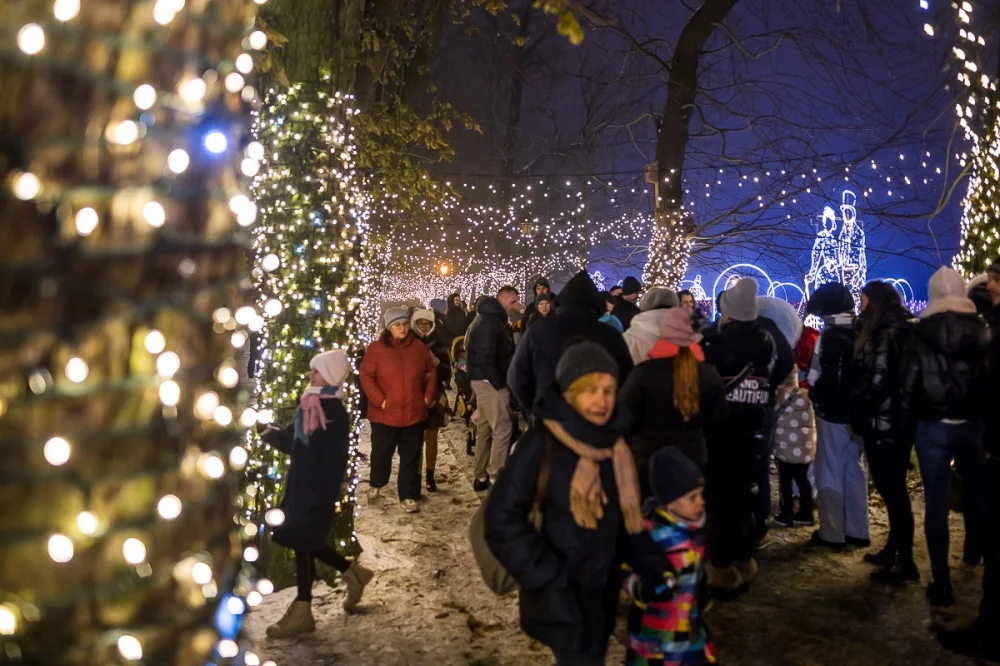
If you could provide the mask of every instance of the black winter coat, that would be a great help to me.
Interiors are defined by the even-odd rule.
[[[909,434],[918,421],[934,422],[944,419],[982,421],[986,418],[991,399],[987,364],[989,335],[985,321],[976,314],[943,312],[921,320],[908,340],[902,357],[901,404],[901,420]]]
[[[903,430],[900,418],[900,394],[901,360],[904,346],[913,329],[912,316],[906,309],[899,308],[886,314],[884,320],[873,329],[870,336],[854,354],[850,398],[850,412],[852,429],[867,442],[878,444],[903,443]]]
[[[990,396],[1000,396],[1000,306],[994,306],[987,315],[987,322],[996,322],[996,324],[991,323],[991,340],[989,346],[989,361],[990,373],[989,378]],[[993,457],[1000,459],[1000,410],[993,409],[988,411],[986,423],[986,430],[983,438],[984,446]]]
[[[813,359],[813,368],[818,368],[819,374],[817,378],[813,378],[813,369],[810,370],[810,388],[809,395],[813,403],[816,416],[830,423],[847,424],[851,423],[851,398],[854,345],[858,336],[853,323],[849,325],[830,324],[825,327],[819,339],[819,355]]]
[[[571,343],[583,340],[595,342],[605,348],[618,364],[620,373],[619,384],[624,382],[634,365],[621,333],[599,321],[599,317],[606,311],[603,298],[585,270],[571,279],[561,293],[556,313],[537,321],[530,327],[518,346],[507,377],[508,385],[519,404],[530,411],[536,400],[555,382],[555,369],[563,349]]]
[[[616,303],[612,312],[621,322],[624,330],[628,330],[634,317],[640,313],[640,310],[636,304],[626,300],[622,295],[615,297]]]
[[[506,385],[508,372],[514,353],[514,342],[507,315],[496,298],[490,296],[481,302],[478,309],[478,315],[466,334],[467,370],[470,380],[486,380],[496,389],[501,391]]]
[[[709,460],[713,463],[735,466],[744,465],[765,453],[764,434],[769,427],[777,384],[772,381],[776,359],[776,350],[772,338],[762,330],[756,322],[733,321],[722,325],[716,323],[705,330],[702,344],[707,362],[715,367],[723,382],[729,389],[727,393],[728,417],[725,421],[707,432]]]
[[[675,446],[704,470],[708,455],[705,432],[715,424],[723,423],[729,415],[722,380],[715,366],[705,363],[698,364],[698,387],[700,403],[700,413],[686,423],[680,412],[674,407],[673,378],[675,357],[657,358],[651,355],[649,360],[635,367],[619,393],[618,400],[632,415],[629,443],[635,461],[644,498],[652,495],[649,473],[649,460],[656,451],[667,446]],[[655,347],[651,354],[658,353]]]
[[[418,339],[425,344],[431,353],[438,361],[437,367],[438,397],[445,395],[450,386],[452,374],[450,359],[450,348],[444,339],[447,334],[442,334],[436,326],[428,337],[422,337],[415,331]],[[428,418],[425,424],[425,429],[441,428],[444,424],[444,415],[435,405],[428,410]]]
[[[569,505],[570,482],[579,457],[560,443],[540,424],[529,429],[519,441],[488,497],[485,513],[485,537],[490,550],[519,584],[520,625],[526,634],[557,651],[602,657],[615,624],[619,584],[616,543],[624,529],[612,462],[600,462],[600,478],[608,503],[595,531],[577,526]],[[586,422],[556,394],[550,393],[539,403],[539,413],[556,420],[573,436],[597,448],[610,448],[627,426],[627,415],[619,410],[603,429]],[[541,532],[537,532],[527,517],[537,492],[538,476],[548,459],[549,479],[543,499]]]
[[[469,314],[462,308],[451,305],[449,305],[444,317],[444,328],[442,332],[448,338],[449,348],[451,343],[455,338],[464,337],[470,324]]]
[[[294,438],[294,425],[281,430],[268,430],[260,437],[265,443],[290,456],[291,460],[287,474],[284,494],[279,506],[285,514],[285,522],[272,530],[273,541],[289,549],[308,551],[318,550],[326,546],[334,519],[334,507],[339,498],[347,468],[349,451],[349,421],[347,412],[340,400],[325,397],[321,401],[327,420],[326,429],[318,429],[308,437],[308,444]]]
[[[758,317],[757,322],[758,326],[770,336],[775,348],[775,359],[774,368],[771,378],[772,385],[776,387],[791,373],[796,363],[795,353],[787,340],[774,321],[765,317]]]

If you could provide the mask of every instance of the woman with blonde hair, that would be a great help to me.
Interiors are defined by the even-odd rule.
[[[548,646],[554,652],[557,664],[584,666],[603,664],[608,640],[614,628],[618,594],[616,543],[623,527],[632,535],[643,531],[639,485],[632,456],[623,438],[628,424],[627,411],[615,408],[619,368],[607,351],[591,341],[569,345],[557,363],[555,382],[534,405],[535,425],[525,433],[498,478],[485,506],[485,535],[488,548],[519,585],[520,623],[525,633]]]

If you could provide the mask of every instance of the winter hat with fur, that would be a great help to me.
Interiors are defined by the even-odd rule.
[[[658,309],[675,308],[679,306],[679,300],[676,293],[671,289],[664,287],[653,287],[644,294],[638,304],[640,311],[644,312]]]
[[[388,329],[395,323],[402,321],[409,321],[410,318],[407,309],[403,307],[394,307],[387,310],[384,315],[384,320],[385,328]]]
[[[584,341],[568,346],[561,356],[556,367],[556,378],[560,391],[565,392],[573,382],[587,374],[596,373],[609,374],[619,379],[619,368],[617,363],[603,347],[593,342]]]
[[[929,299],[928,306],[920,313],[920,318],[926,318],[943,312],[976,313],[975,305],[967,296],[967,286],[959,273],[948,267],[942,267],[935,272],[930,279],[928,290]]]
[[[431,310],[423,309],[416,309],[411,318],[411,327],[419,334],[419,330],[416,326],[417,321],[422,320],[429,321],[431,324],[431,329],[427,335],[432,334],[435,328],[435,319],[434,314]]]
[[[843,284],[830,282],[822,285],[816,289],[810,298],[807,305],[807,313],[821,317],[826,317],[843,313],[854,313],[855,303],[852,294]]]
[[[752,278],[746,277],[741,279],[731,288],[723,292],[719,298],[719,309],[721,314],[729,317],[734,320],[747,322],[756,320],[758,313],[757,299],[758,283]]]
[[[677,448],[673,446],[665,446],[653,454],[650,458],[649,467],[650,484],[658,505],[665,506],[704,485],[704,476],[698,466]]]
[[[691,320],[691,313],[685,309],[677,308],[672,308],[664,311],[660,321],[659,334],[660,338],[680,347],[689,347],[699,341],[701,336],[694,332]]]
[[[799,317],[796,308],[783,300],[771,297],[757,297],[759,316],[771,320],[782,334],[793,349],[797,346],[803,330],[803,322]]]
[[[310,368],[318,372],[326,383],[332,387],[341,387],[351,372],[350,360],[344,351],[336,349],[317,354],[309,361]]]
[[[632,276],[625,277],[622,287],[622,295],[627,296],[637,294],[642,290],[642,284],[638,279]]]

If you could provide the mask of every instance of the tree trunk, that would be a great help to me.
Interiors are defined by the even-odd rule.
[[[684,27],[672,57],[667,90],[667,99],[657,140],[658,188],[659,195],[656,207],[655,221],[644,278],[645,285],[662,284],[675,288],[679,286],[686,273],[690,250],[692,226],[689,213],[683,209],[683,168],[690,131],[690,123],[698,92],[698,70],[700,57],[707,41],[717,27],[739,0],[705,0]]]

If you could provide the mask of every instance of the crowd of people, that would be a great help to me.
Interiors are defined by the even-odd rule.
[[[1000,387],[1000,290],[1000,261],[970,286],[952,269],[942,268],[930,279],[928,307],[914,316],[892,286],[874,281],[862,289],[859,314],[852,294],[843,284],[827,283],[813,292],[804,311],[822,320],[821,330],[806,327],[795,306],[759,295],[756,281],[745,277],[717,296],[718,320],[709,323],[691,293],[641,285],[634,276],[603,294],[583,270],[556,294],[545,277],[531,278],[527,308],[514,285],[477,299],[470,314],[457,293],[424,309],[388,308],[382,334],[366,351],[359,370],[372,443],[368,502],[378,502],[398,451],[398,497],[403,511],[417,512],[423,484],[433,494],[438,431],[452,414],[446,390],[467,383],[475,435],[474,490],[484,494],[481,533],[470,531],[479,566],[497,569],[517,582],[522,630],[551,649],[557,664],[603,664],[622,590],[631,597],[627,664],[718,663],[703,613],[710,601],[729,602],[748,592],[759,574],[755,554],[769,544],[771,528],[817,525],[807,547],[837,550],[860,547],[876,584],[905,585],[927,575],[926,596],[931,607],[954,605],[948,557],[952,487],[959,483],[966,532],[962,560],[971,567],[986,562],[980,617],[968,628],[938,634],[945,647],[973,656],[1000,658],[996,627],[1000,627],[1000,415],[989,408]],[[345,359],[320,354],[295,423],[285,430],[269,429],[264,437],[293,456],[285,500],[286,522],[275,540],[296,550],[300,596],[272,631],[284,636],[313,628],[308,602],[316,558],[346,573],[348,610],[356,605],[372,573],[336,557],[325,547],[335,495],[318,475],[344,471],[341,458],[320,464],[318,448],[347,445],[342,406]],[[924,489],[930,571],[923,575],[914,560],[914,520],[906,482],[914,449]],[[879,550],[870,550],[868,473],[889,517],[889,536]],[[778,507],[771,507],[771,459],[778,471]]]

